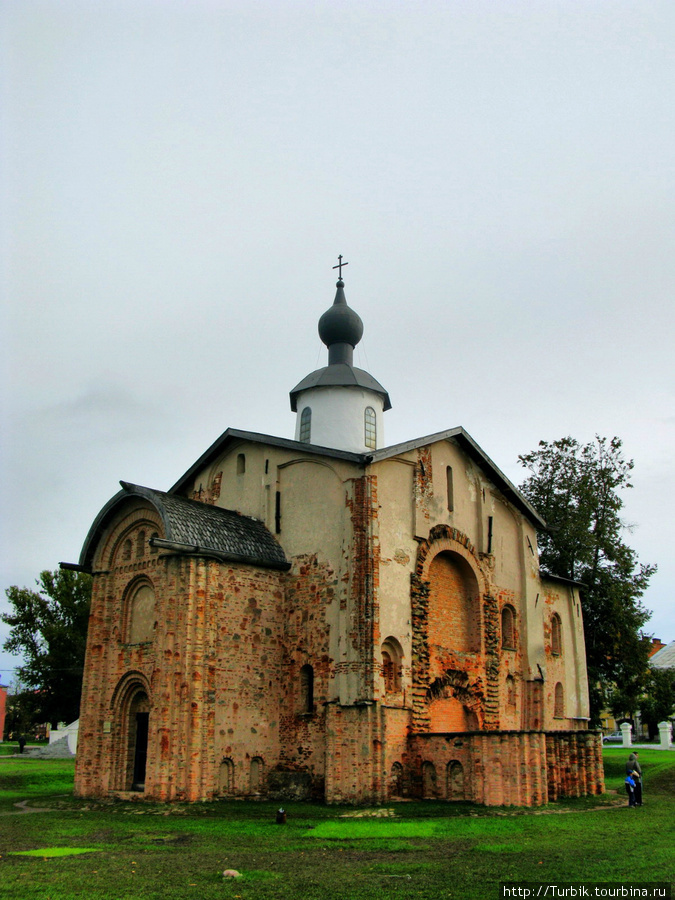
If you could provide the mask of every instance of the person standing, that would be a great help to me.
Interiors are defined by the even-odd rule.
[[[630,752],[626,765],[626,775],[632,777],[634,784],[635,806],[643,806],[642,797],[642,773],[638,758],[638,751]]]
[[[635,782],[632,771],[626,775],[625,782],[625,786],[628,797],[628,805],[631,809],[637,806],[635,798]]]

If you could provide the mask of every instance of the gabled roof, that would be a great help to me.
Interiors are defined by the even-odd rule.
[[[93,523],[81,552],[79,566],[90,572],[93,557],[100,536],[111,517],[121,504],[134,497],[147,501],[156,509],[163,523],[165,536],[158,544],[184,553],[193,553],[268,568],[285,570],[291,567],[281,547],[261,521],[233,511],[121,481],[123,489],[105,505]]]
[[[538,529],[543,530],[547,528],[545,521],[517,488],[487,455],[466,431],[461,426],[455,428],[439,432],[372,452],[372,462],[378,462],[427,445],[447,440],[451,440],[458,444],[485,474],[500,490],[508,500],[514,504]]]
[[[462,427],[456,427],[365,454],[361,454],[338,450],[257,433],[227,429],[171,488],[169,493],[173,494],[187,488],[200,471],[225,452],[227,448],[244,441],[288,449],[307,456],[317,456],[345,460],[365,468],[372,463],[376,463],[429,444],[447,440],[456,442],[511,502],[540,530],[546,530],[546,523],[529,502]]]
[[[169,493],[173,494],[189,487],[193,479],[199,472],[224,453],[230,447],[235,446],[243,441],[287,449],[310,456],[319,456],[345,460],[363,466],[367,465],[368,459],[366,455],[324,447],[263,434],[232,429],[227,429],[184,474],[170,489]]]
[[[675,641],[673,641],[655,653],[649,660],[649,665],[658,668],[675,668]]]

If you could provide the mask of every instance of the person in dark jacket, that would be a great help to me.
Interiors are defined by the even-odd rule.
[[[638,758],[638,752],[636,751],[630,754],[626,763],[626,775],[632,777],[635,784],[634,789],[636,806],[642,806],[642,773]]]

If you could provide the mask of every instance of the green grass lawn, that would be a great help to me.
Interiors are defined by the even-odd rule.
[[[639,756],[645,772],[645,807],[633,810],[611,805],[617,795],[563,802],[539,810],[497,809],[433,802],[388,804],[392,817],[353,817],[354,809],[305,804],[287,804],[288,823],[275,825],[276,804],[238,802],[164,806],[146,803],[92,803],[72,798],[73,761],[0,760],[0,896],[57,900],[79,897],[95,900],[171,900],[225,898],[248,900],[365,900],[369,898],[497,898],[500,881],[550,883],[675,881],[675,753],[644,749]],[[607,788],[623,791],[624,748],[605,749]],[[14,803],[22,801],[51,811],[14,815]],[[241,879],[224,881],[221,872],[229,867],[244,873]]]

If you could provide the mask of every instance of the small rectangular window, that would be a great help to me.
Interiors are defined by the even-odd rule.
[[[446,472],[447,494],[447,505],[448,511],[452,512],[454,508],[454,501],[453,478],[452,467],[447,465]]]

